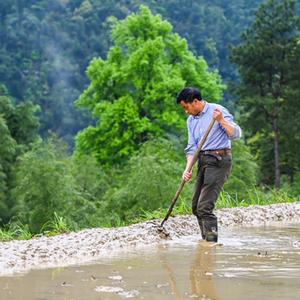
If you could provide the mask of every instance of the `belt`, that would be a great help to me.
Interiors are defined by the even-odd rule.
[[[231,149],[218,149],[214,150],[206,150],[200,151],[200,154],[203,155],[218,155],[223,156],[232,154],[231,153]]]

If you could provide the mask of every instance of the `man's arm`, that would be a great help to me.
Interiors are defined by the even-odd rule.
[[[239,126],[232,121],[232,116],[229,114],[227,114],[229,115],[224,117],[222,110],[218,108],[217,107],[214,111],[213,116],[216,121],[220,123],[220,124],[225,130],[227,134],[230,139],[240,139],[241,137],[241,130]]]
[[[194,154],[197,149],[197,144],[192,133],[191,126],[188,118],[187,122],[188,136],[188,144],[185,150],[187,160],[186,167],[182,175],[182,179],[186,181],[186,182],[190,180],[192,177],[192,169],[189,173],[188,170],[188,169],[191,163]]]
[[[182,179],[186,181],[187,183],[192,177],[192,169],[189,173],[188,170],[193,158],[193,155],[188,155],[186,156],[187,160],[186,167],[182,175]]]

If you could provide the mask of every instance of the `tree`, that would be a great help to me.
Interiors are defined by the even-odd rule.
[[[154,16],[147,7],[142,5],[138,14],[133,14],[122,21],[113,21],[112,38],[115,44],[109,51],[107,59],[94,58],[87,71],[91,83],[81,96],[77,102],[78,106],[89,109],[97,120],[96,125],[88,127],[77,136],[76,147],[77,154],[92,154],[100,163],[111,165],[115,163],[122,163],[139,148],[142,143],[148,140],[150,136],[157,137],[163,136],[166,132],[178,135],[185,126],[181,110],[175,106],[175,94],[183,87],[187,85],[193,85],[201,88],[205,97],[212,101],[219,101],[223,88],[218,73],[208,71],[208,67],[204,59],[195,57],[188,49],[186,41],[173,33],[171,24],[162,20],[158,14]]]
[[[159,12],[171,22],[174,26],[174,30],[187,40],[194,52],[203,56],[211,68],[218,69],[225,82],[232,80],[237,80],[237,72],[235,66],[229,62],[229,44],[237,45],[240,40],[240,34],[247,28],[254,17],[254,13],[263,0],[254,0],[250,1],[238,0],[228,0],[190,1],[172,0],[162,0],[150,7]]]
[[[283,142],[282,149],[282,168],[289,178],[291,184],[294,182],[295,177],[300,170],[299,152],[300,142],[299,126],[298,125],[300,122],[300,88],[299,84],[300,72],[300,38],[290,54],[291,66],[290,71],[288,75],[288,87],[285,92],[286,107],[283,111],[281,117],[280,124],[282,128],[281,133],[281,137]]]
[[[84,179],[81,174],[77,174],[76,171],[87,172],[87,167],[83,166],[82,162],[75,162],[68,154],[66,150],[67,146],[60,140],[55,137],[52,137],[45,141],[40,140],[35,143],[30,151],[28,151],[19,157],[16,169],[16,183],[13,191],[13,195],[17,202],[16,213],[20,219],[24,224],[28,224],[29,228],[32,233],[37,233],[44,229],[44,225],[51,221],[56,214],[64,218],[74,229],[100,225],[101,220],[98,214],[97,205],[98,198],[103,191],[96,187],[96,179],[103,184],[104,180],[100,181],[94,164],[87,162],[91,172],[88,175],[89,182],[86,182],[87,174]]]
[[[253,18],[253,13],[263,0],[221,0],[184,1],[176,0],[163,0],[159,1],[149,0],[74,0],[70,1],[56,0],[27,0],[5,0],[0,3],[0,81],[6,84],[10,94],[18,101],[30,100],[41,107],[40,116],[41,123],[40,134],[45,137],[49,135],[49,130],[56,133],[73,146],[73,136],[81,129],[87,126],[90,117],[75,109],[74,102],[88,83],[84,71],[93,57],[98,56],[104,58],[111,44],[107,19],[111,15],[121,20],[137,10],[141,4],[149,5],[153,12],[159,13],[174,25],[174,31],[187,40],[192,51],[198,55],[203,55],[210,68],[219,70],[225,82],[237,77],[235,68],[228,60],[228,44],[237,44],[240,34],[248,25]]]
[[[250,147],[247,146],[243,140],[233,143],[233,167],[232,172],[229,178],[224,187],[224,190],[231,195],[236,197],[239,201],[245,200],[247,196],[248,191],[256,186],[257,180],[258,166],[251,152]]]
[[[184,155],[178,150],[178,144],[162,138],[148,141],[142,145],[139,152],[132,156],[128,162],[121,168],[120,173],[113,176],[114,180],[111,186],[107,191],[104,197],[105,211],[113,212],[106,215],[110,218],[112,224],[116,225],[113,220],[116,214],[123,222],[129,222],[135,218],[139,217],[145,211],[154,211],[160,208],[167,208],[174,195],[176,188],[180,182],[181,175],[185,165]],[[191,193],[191,184],[189,191]]]
[[[5,221],[9,218],[10,214],[10,208],[8,199],[7,195],[9,191],[9,182],[11,177],[12,167],[14,161],[17,145],[15,141],[11,136],[10,132],[7,126],[5,119],[0,115],[0,134],[1,138],[0,149],[0,205],[1,211],[0,215],[1,221]]]
[[[245,127],[249,129],[249,135],[256,137],[253,140],[256,148],[261,150],[262,154],[266,153],[271,150],[273,151],[274,171],[274,181],[276,188],[280,187],[281,166],[280,161],[281,154],[280,149],[282,141],[280,135],[283,125],[281,119],[283,111],[287,109],[286,91],[290,82],[289,77],[291,66],[291,62],[290,57],[299,36],[299,18],[296,14],[296,2],[293,0],[270,0],[265,4],[261,5],[256,15],[256,20],[248,30],[242,35],[243,44],[232,49],[232,61],[238,65],[241,78],[241,84],[239,88],[239,95],[242,97],[241,102],[245,113],[244,117],[245,123]],[[270,158],[261,157],[262,160],[270,160]],[[267,144],[273,140],[272,144]]]
[[[1,135],[0,152],[0,218],[4,223],[8,221],[12,215],[12,210],[14,209],[15,199],[10,195],[14,184],[14,172],[13,172],[16,160],[20,155],[29,149],[30,145],[37,137],[38,128],[39,124],[36,115],[37,107],[30,102],[26,102],[14,105],[11,98],[7,95],[4,86],[0,86],[0,137]]]
[[[18,212],[21,219],[24,223],[29,225],[31,232],[38,233],[46,222],[52,219],[54,212],[62,213],[71,207],[70,203],[73,199],[76,193],[74,190],[74,182],[69,170],[70,166],[66,157],[65,151],[61,144],[50,141],[45,143],[38,141],[33,147],[33,149],[20,156],[16,170],[16,185],[13,194],[18,204]]]

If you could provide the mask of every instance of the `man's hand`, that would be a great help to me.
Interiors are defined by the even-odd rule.
[[[221,125],[225,130],[228,136],[230,137],[234,136],[235,132],[235,125],[231,124],[229,121],[224,118],[222,111],[218,108],[216,108],[213,113],[213,117],[216,121],[220,123]]]
[[[218,108],[216,108],[213,113],[213,118],[220,123],[224,120],[222,111]]]
[[[192,178],[192,172],[193,171],[189,172],[185,170],[182,175],[182,179],[187,182],[191,180],[190,179]]]

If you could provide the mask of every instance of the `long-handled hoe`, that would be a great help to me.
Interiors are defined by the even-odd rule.
[[[181,193],[186,182],[183,178],[182,180],[173,199],[172,200],[171,204],[165,217],[161,223],[158,228],[158,233],[162,233],[166,236],[170,235],[169,234],[165,229],[163,226],[164,224],[168,219],[179,197],[180,193]],[[197,162],[200,152],[202,149],[215,123],[215,122],[214,118],[209,125],[209,126],[198,147],[192,158],[188,167],[187,170],[189,172],[191,171],[195,163]]]

